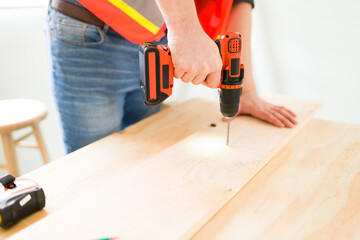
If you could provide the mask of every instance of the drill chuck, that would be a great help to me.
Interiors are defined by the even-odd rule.
[[[240,96],[242,92],[242,88],[238,88],[240,89],[219,89],[220,105],[220,110],[223,116],[226,117],[230,118],[236,116],[237,112],[238,114],[240,100]]]

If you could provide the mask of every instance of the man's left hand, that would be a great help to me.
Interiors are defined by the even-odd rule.
[[[291,128],[297,124],[296,117],[295,113],[288,109],[282,106],[278,106],[267,102],[262,99],[256,94],[246,94],[248,95],[243,94],[240,98],[239,110],[236,116],[243,114],[252,116],[257,118],[268,122],[278,127],[286,127]],[[226,117],[222,119],[226,122]]]

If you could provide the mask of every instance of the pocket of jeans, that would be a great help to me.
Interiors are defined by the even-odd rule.
[[[105,36],[104,35],[100,28],[94,25],[88,24],[69,17],[60,13],[56,11],[55,13],[49,15],[49,20],[48,18],[50,33],[55,37],[64,42],[72,45],[89,47],[101,45],[104,41]]]

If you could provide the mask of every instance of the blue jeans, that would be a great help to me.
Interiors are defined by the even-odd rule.
[[[139,70],[138,45],[128,41],[111,29],[105,29],[76,20],[49,8],[47,19],[47,39],[51,62],[51,74],[56,105],[59,112],[67,154],[88,144],[120,130],[159,111],[161,106],[147,107],[142,101],[139,86]],[[160,43],[166,43],[166,36]]]

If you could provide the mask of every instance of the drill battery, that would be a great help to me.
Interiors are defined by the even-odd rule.
[[[6,175],[0,179],[1,186],[0,187],[0,226],[4,228],[9,228],[23,218],[45,207],[45,195],[43,190],[38,184],[33,181],[29,179],[16,179],[11,175]]]
[[[157,45],[149,42],[144,42],[139,47],[139,54],[140,76],[140,89],[142,94],[142,98],[145,104],[149,106],[153,106],[159,104],[169,97],[172,93],[173,83],[173,64],[171,58],[171,54],[170,50],[168,46],[161,45]]]

